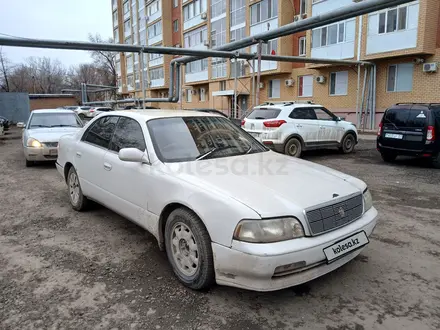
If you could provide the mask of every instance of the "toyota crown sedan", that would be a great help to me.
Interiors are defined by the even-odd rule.
[[[378,215],[366,184],[358,179],[323,166],[270,151],[246,132],[221,116],[191,111],[152,110],[148,111],[117,111],[98,116],[77,133],[60,138],[57,168],[66,182],[72,207],[79,212],[85,210],[90,200],[98,202],[139,225],[154,235],[161,249],[165,250],[175,275],[185,285],[193,289],[207,288],[214,283],[260,291],[272,291],[304,283],[337,269],[357,256],[368,243]]]

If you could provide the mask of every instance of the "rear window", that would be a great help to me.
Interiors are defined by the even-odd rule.
[[[419,108],[420,109],[401,108],[397,109],[391,109],[387,110],[383,120],[383,124],[388,127],[407,128],[424,128],[428,119],[428,110]]]
[[[267,109],[263,109],[259,108],[261,109],[255,109],[249,114],[247,118],[250,119],[270,119],[277,118],[281,111],[281,109],[273,109],[275,108]]]
[[[91,109],[91,107],[81,107],[81,110],[87,110]]]

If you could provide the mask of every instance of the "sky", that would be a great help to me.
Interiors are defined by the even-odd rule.
[[[0,0],[0,37],[6,34],[19,37],[77,41],[88,41],[88,35],[99,33],[103,39],[111,38],[112,34],[112,9],[110,0]],[[92,61],[87,51],[61,50],[14,47],[7,47],[3,46],[2,49],[7,58],[14,63],[22,63],[30,56],[47,57],[60,60],[66,67]]]

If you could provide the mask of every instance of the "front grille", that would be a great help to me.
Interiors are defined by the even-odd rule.
[[[58,142],[43,142],[43,145],[49,148],[54,148],[58,146]]]
[[[363,196],[361,194],[331,205],[307,211],[306,215],[312,235],[318,235],[338,228],[344,226],[360,217],[363,211]]]

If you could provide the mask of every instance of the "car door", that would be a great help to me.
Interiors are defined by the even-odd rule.
[[[313,108],[311,107],[294,108],[288,117],[292,119],[292,123],[296,129],[298,133],[302,138],[306,146],[310,148],[316,145],[319,140],[319,136],[320,126]]]
[[[313,109],[319,122],[319,144],[329,144],[336,143],[341,139],[338,139],[340,131],[344,129],[336,120],[336,116],[326,109],[322,107],[317,107]]]
[[[107,116],[99,119],[92,124],[85,132],[80,140],[76,145],[74,151],[75,167],[80,180],[81,185],[84,195],[85,195],[102,203],[106,203],[108,198],[102,188],[105,179],[104,158],[117,124],[118,116]]]
[[[149,178],[151,167],[147,164],[121,161],[118,155],[119,151],[124,148],[136,148],[142,151],[146,152],[146,145],[143,130],[140,123],[135,119],[121,116],[119,120],[108,150],[104,157],[104,179],[103,188],[111,194],[113,202],[109,207],[126,217],[147,229],[150,229],[147,222],[148,217],[145,213],[147,212],[148,192],[151,191],[151,184],[149,184]]]

